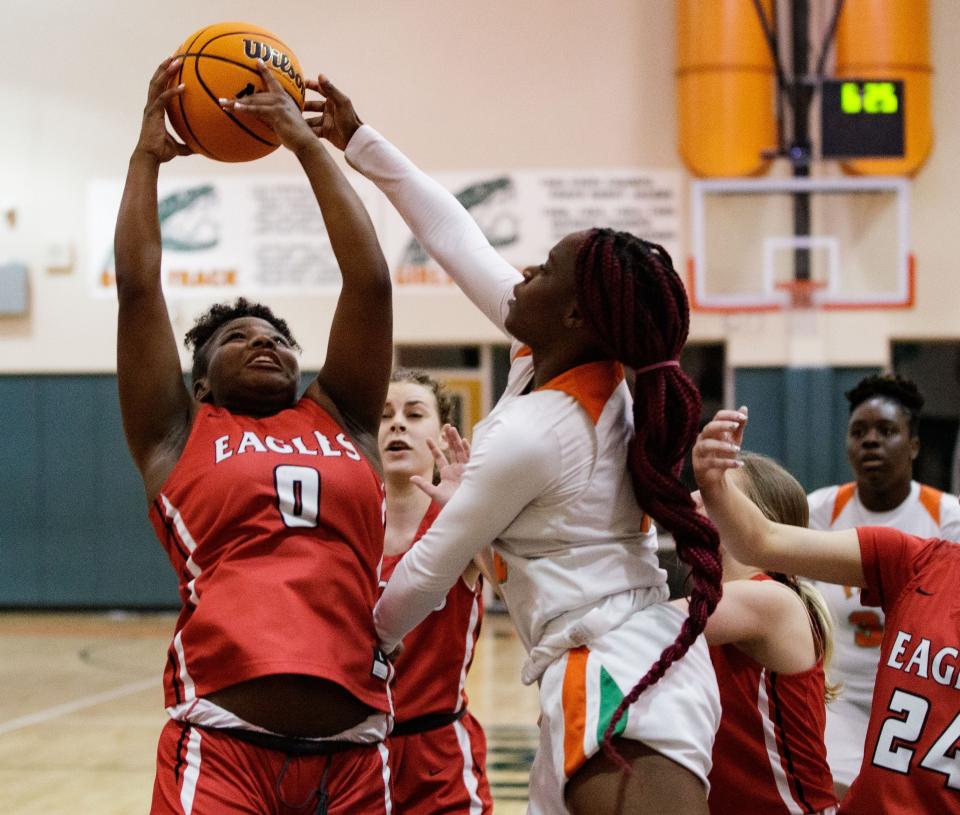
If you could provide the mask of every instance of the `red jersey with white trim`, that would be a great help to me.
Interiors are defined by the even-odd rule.
[[[151,522],[176,571],[183,603],[164,676],[165,701],[168,708],[243,681],[274,674],[303,674],[333,681],[376,710],[389,712],[386,682],[390,670],[377,649],[372,617],[384,534],[382,481],[336,421],[314,399],[302,398],[295,406],[263,419],[240,415],[206,404],[199,408],[187,444],[150,511]]]
[[[794,674],[771,672],[732,643],[709,648],[719,685],[722,716],[713,747],[713,767],[710,773],[709,807],[711,815],[739,815],[743,813],[786,814],[817,813],[837,804],[823,740],[826,714],[824,696],[825,678],[821,661],[809,670]]]
[[[854,482],[820,489],[807,496],[810,509],[809,528],[826,530],[876,526],[890,527],[918,537],[960,540],[960,506],[956,497],[941,492],[927,485],[912,480],[909,496],[895,508],[886,512],[872,512],[862,505]],[[884,625],[883,612],[867,608],[860,601],[860,589],[853,587],[841,586],[815,581],[815,585],[824,597],[837,622],[834,634],[834,653],[830,668],[831,679],[843,682],[843,703],[856,705],[863,710],[865,724],[870,706]]]
[[[441,606],[403,638],[404,650],[393,662],[396,672],[391,688],[396,721],[402,723],[423,715],[435,713],[456,713],[468,705],[465,683],[479,636],[483,612],[482,595],[482,578],[478,577],[475,587],[471,590],[460,578],[450,590]],[[439,513],[440,506],[431,502],[416,533],[413,546],[426,533]],[[381,587],[386,584],[403,555],[384,555],[381,567]]]
[[[857,528],[866,585],[860,596],[865,604],[880,606],[887,614],[861,772],[841,804],[842,815],[947,815],[960,813],[960,605],[960,546],[943,540],[917,538],[889,528],[867,527]]]

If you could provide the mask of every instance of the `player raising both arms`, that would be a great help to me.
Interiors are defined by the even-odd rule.
[[[115,235],[119,307],[118,372],[121,410],[128,447],[144,482],[151,520],[178,576],[182,603],[163,681],[169,720],[160,736],[152,812],[156,815],[302,811],[371,815],[390,811],[384,738],[389,722],[388,665],[377,650],[372,615],[383,536],[382,501],[377,435],[392,359],[390,277],[372,225],[355,192],[268,69],[259,67],[267,90],[233,104],[265,120],[302,165],[319,204],[343,278],[323,369],[300,398],[296,344],[286,324],[264,306],[243,301],[209,308],[186,337],[194,352],[192,392],[184,386],[177,345],[162,292],[157,186],[160,164],[188,151],[165,130],[164,103],[182,88],[166,89],[178,62],[166,59],[152,76],[139,140],[131,158]]]

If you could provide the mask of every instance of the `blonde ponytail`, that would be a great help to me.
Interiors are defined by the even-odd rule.
[[[745,478],[741,484],[742,490],[768,519],[780,523],[804,527],[808,526],[809,510],[805,492],[797,480],[773,459],[759,454],[743,452],[741,456]],[[821,593],[810,583],[798,580],[795,576],[774,572],[767,572],[771,577],[795,591],[803,602],[809,616],[817,657],[822,661],[827,680],[825,684],[825,701],[829,703],[839,695],[843,684],[830,682],[828,672],[833,653],[833,637],[834,625],[832,616]]]
[[[822,659],[823,667],[826,676],[825,689],[825,700],[828,704],[838,697],[842,689],[842,683],[834,683],[830,681],[829,669],[833,654],[834,624],[832,615],[822,594],[810,582],[803,580],[795,580],[795,589],[804,603],[811,621],[817,654]]]

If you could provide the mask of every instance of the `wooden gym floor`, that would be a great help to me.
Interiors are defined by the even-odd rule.
[[[137,815],[148,812],[153,780],[156,739],[165,720],[160,678],[175,619],[174,614],[29,614],[0,612],[0,741],[0,813],[6,815]],[[528,769],[536,746],[537,701],[535,688],[523,687],[518,680],[524,652],[506,616],[488,613],[468,684],[472,710],[485,727],[488,741],[488,769],[497,815],[518,815],[525,811]]]

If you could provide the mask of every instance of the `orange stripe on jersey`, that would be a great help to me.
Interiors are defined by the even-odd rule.
[[[586,723],[587,692],[586,687],[586,672],[589,650],[585,645],[568,651],[562,694],[562,704],[564,715],[564,770],[566,777],[570,778],[585,761],[584,742]]]
[[[942,492],[932,487],[925,485],[921,485],[919,495],[919,500],[930,515],[937,526],[940,526],[940,507]]]
[[[501,584],[507,582],[509,576],[509,572],[507,563],[499,553],[493,552],[493,558],[494,572],[497,582]]]
[[[619,362],[603,361],[578,366],[567,371],[552,379],[538,390],[552,389],[564,392],[576,399],[596,424],[599,419],[605,405],[616,388],[624,378],[623,366]]]
[[[833,508],[830,524],[832,526],[854,495],[856,490],[856,484],[852,482],[841,485],[838,489]]]
[[[643,533],[649,532],[652,522],[651,515],[650,517],[647,513],[643,513],[641,522],[640,531]]]
[[[532,351],[530,347],[526,345],[521,345],[517,350],[511,357],[511,362],[522,357],[528,356],[532,356]]]

